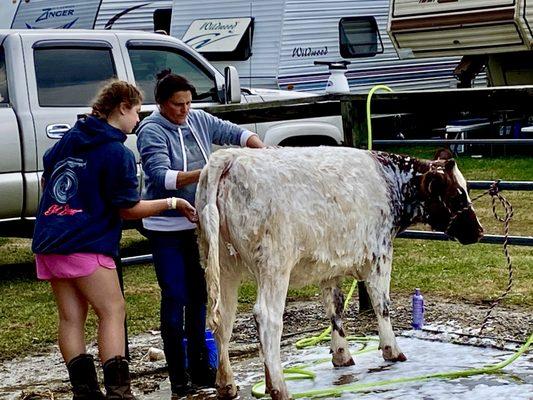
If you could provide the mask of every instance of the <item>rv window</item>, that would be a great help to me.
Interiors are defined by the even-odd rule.
[[[339,23],[339,42],[341,57],[346,58],[371,57],[379,53],[383,53],[383,46],[375,18],[370,16],[363,17],[350,17],[342,18]]]
[[[197,97],[193,99],[193,102],[218,101],[217,91],[214,77],[198,64],[189,59],[185,53],[180,53],[173,49],[155,48],[133,48],[129,47],[129,52],[135,79],[137,85],[141,87],[145,95],[145,104],[155,104],[154,91],[157,73],[164,69],[170,68],[173,73],[184,76],[195,86],[197,93]]]
[[[171,20],[172,9],[170,8],[164,8],[160,9],[156,9],[153,14],[154,32],[163,31],[167,34],[171,33],[170,32]]]
[[[4,50],[3,48],[0,48],[0,103],[9,103],[8,89],[7,84],[7,77],[5,61]]]
[[[83,48],[78,47],[72,48],[61,47],[63,48],[49,48],[35,49],[34,53],[39,105],[43,107],[84,107],[88,106],[103,82],[116,76],[116,72],[110,50],[105,49]]]

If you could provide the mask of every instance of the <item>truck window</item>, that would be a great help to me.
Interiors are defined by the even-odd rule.
[[[362,17],[349,17],[341,18],[339,25],[339,44],[341,57],[346,58],[372,57],[379,53],[383,53],[383,46],[376,21],[373,16],[364,16]]]
[[[77,47],[69,48],[61,48],[43,48],[34,50],[35,68],[37,83],[39,105],[43,107],[83,107],[88,106],[103,82],[117,76],[111,52],[107,49],[81,48]]]
[[[1,46],[0,49],[0,103],[9,103],[8,89],[7,84],[7,78],[5,60],[4,50]]]
[[[164,69],[170,68],[172,73],[184,76],[196,87],[197,95],[192,102],[218,101],[216,86],[214,78],[211,74],[184,54],[169,49],[153,48],[136,48],[130,47],[129,52],[134,74],[136,84],[143,90],[145,97],[144,103],[149,104],[155,104],[154,93],[156,78],[156,74]]]

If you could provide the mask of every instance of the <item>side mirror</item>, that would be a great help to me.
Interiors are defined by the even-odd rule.
[[[236,103],[241,103],[241,91],[239,77],[237,69],[233,66],[226,66],[224,72],[225,82],[225,86],[224,90],[225,94],[225,104]]]

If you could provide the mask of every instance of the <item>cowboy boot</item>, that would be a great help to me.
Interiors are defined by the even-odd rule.
[[[86,354],[81,354],[71,359],[67,364],[67,368],[72,388],[73,396],[73,400],[104,400],[105,398],[99,387],[94,362],[92,355]]]
[[[103,366],[104,374],[104,383],[106,390],[106,399],[115,399],[136,400],[136,399],[131,390],[131,383],[128,360],[121,356],[115,356],[105,362]]]
[[[189,360],[190,365],[189,368],[189,372],[191,379],[192,384],[195,388],[199,389],[208,388],[215,388],[215,384],[217,371],[216,367],[209,364],[208,358],[206,354],[201,354],[200,357],[194,360]]]

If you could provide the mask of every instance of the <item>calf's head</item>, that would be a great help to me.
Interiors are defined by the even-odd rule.
[[[429,170],[422,175],[420,182],[420,193],[424,203],[425,221],[435,230],[443,231],[463,244],[469,244],[477,242],[483,235],[483,229],[474,211],[468,194],[466,181],[452,158],[439,158],[429,163]]]

